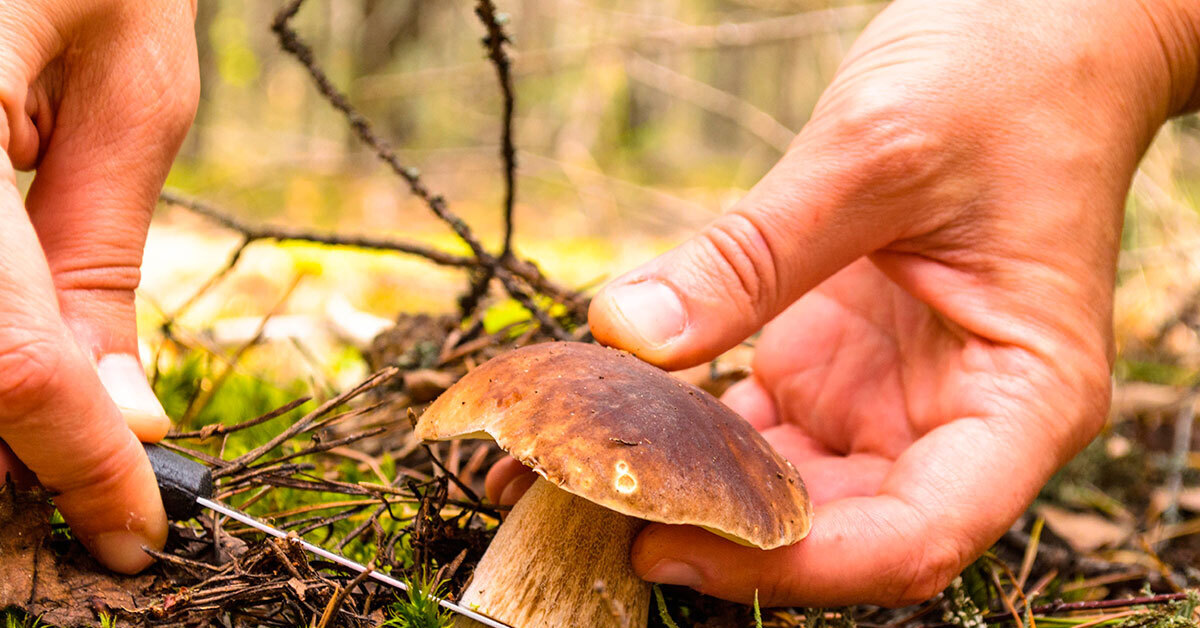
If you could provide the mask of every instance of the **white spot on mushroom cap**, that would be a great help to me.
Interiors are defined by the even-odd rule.
[[[625,461],[621,460],[616,462],[615,467],[614,489],[621,494],[630,494],[636,491],[638,487],[638,480],[631,472],[629,466]]]

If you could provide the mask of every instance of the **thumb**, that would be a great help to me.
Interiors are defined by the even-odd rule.
[[[53,277],[64,322],[96,365],[105,388],[125,417],[129,426],[142,441],[157,441],[165,435],[170,425],[163,408],[150,389],[138,356],[134,291],[139,281],[143,246],[157,194],[193,116],[199,92],[194,43],[189,41],[191,17],[187,7],[166,3],[153,12],[120,22],[118,26],[140,36],[133,41],[152,41],[163,34],[179,34],[166,46],[129,46],[126,38],[111,38],[92,43],[96,49],[108,52],[104,58],[69,65],[59,97],[40,99],[54,108],[54,128],[25,203],[37,233]]]
[[[688,241],[606,286],[592,301],[588,318],[593,335],[602,343],[627,350],[666,369],[685,368],[713,358],[748,337],[811,288],[855,260],[899,238],[915,226],[911,209],[923,206],[917,192],[931,181],[935,159],[923,164],[926,142],[919,131],[911,132],[898,125],[882,124],[869,113],[840,115],[837,124],[811,123],[780,162],[731,210]]]

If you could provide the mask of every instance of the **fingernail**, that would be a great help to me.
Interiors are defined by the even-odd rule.
[[[644,580],[660,584],[677,585],[698,588],[701,584],[700,574],[691,566],[685,563],[668,559],[661,559],[643,576]]]
[[[126,354],[107,354],[100,358],[97,369],[101,380],[110,396],[122,412],[130,428],[144,441],[155,441],[161,439],[170,427],[163,407],[152,391],[140,363],[136,357]]]
[[[649,349],[664,346],[684,331],[687,321],[686,312],[680,299],[676,292],[666,285],[657,281],[642,281],[616,286],[606,291],[615,313],[623,320],[627,329],[641,339]]]
[[[90,544],[90,548],[94,556],[102,563],[114,571],[126,574],[133,574],[141,571],[151,564],[155,560],[142,549],[153,545],[148,540],[131,531],[121,531],[101,534],[95,537]]]

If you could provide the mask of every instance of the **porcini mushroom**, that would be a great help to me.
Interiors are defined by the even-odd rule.
[[[541,476],[515,505],[478,566],[460,602],[517,628],[568,626],[646,626],[650,588],[633,573],[629,558],[632,540],[647,521],[695,525],[743,544],[769,549],[801,541],[810,527],[811,508],[803,482],[791,464],[779,456],[747,422],[707,393],[621,351],[580,343],[545,343],[509,352],[478,366],[447,390],[424,412],[415,430],[424,441],[487,437]]]

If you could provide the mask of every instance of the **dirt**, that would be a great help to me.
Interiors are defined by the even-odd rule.
[[[73,542],[51,524],[54,509],[45,493],[22,491],[5,484],[0,491],[0,562],[5,567],[0,572],[0,608],[17,609],[40,618],[41,623],[65,627],[82,625],[95,626],[101,613],[111,614],[115,611],[141,606],[154,596],[153,591],[159,588],[159,577],[153,573],[131,577],[111,573],[94,561],[77,542]]]

